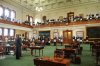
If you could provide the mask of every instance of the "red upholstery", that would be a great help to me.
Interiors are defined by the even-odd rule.
[[[4,47],[0,45],[0,56],[3,56],[4,54]]]
[[[61,49],[56,49],[54,52],[54,57],[64,58],[64,51]]]

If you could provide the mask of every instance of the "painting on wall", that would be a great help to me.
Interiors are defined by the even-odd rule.
[[[58,38],[58,33],[54,33],[54,38]]]
[[[44,17],[42,18],[44,22],[45,23],[47,19],[46,20],[46,16],[42,16]]]
[[[35,30],[32,32],[35,34],[38,32]]]
[[[84,32],[82,31],[77,31],[76,33],[76,37],[84,37]]]
[[[74,12],[69,12],[68,14],[67,12],[68,22],[73,22],[74,20]]]
[[[50,31],[39,31],[39,36],[47,38],[51,37],[50,36]]]
[[[31,37],[37,39],[38,38],[37,35],[37,31],[35,29],[33,32],[33,37]]]
[[[58,30],[59,29],[54,29],[54,38],[58,38],[59,37]]]

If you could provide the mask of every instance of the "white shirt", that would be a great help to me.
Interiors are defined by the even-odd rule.
[[[56,42],[56,39],[54,39],[54,42]]]

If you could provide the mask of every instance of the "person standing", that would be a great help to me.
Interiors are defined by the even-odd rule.
[[[21,47],[22,41],[19,35],[16,35],[16,41],[15,39],[16,49],[16,59],[20,59],[21,55]]]
[[[56,46],[56,38],[54,38],[54,46]]]
[[[62,47],[63,44],[63,38],[60,39],[61,45]]]

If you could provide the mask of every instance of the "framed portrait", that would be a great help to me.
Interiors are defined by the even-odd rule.
[[[54,39],[55,37],[58,38],[58,33],[56,31],[54,34]]]
[[[82,31],[77,31],[76,33],[76,37],[84,37],[84,32]]]
[[[37,31],[35,29],[33,32],[33,36],[31,37],[34,37],[36,40],[37,36]]]
[[[35,30],[34,29],[33,34],[36,34],[38,32]]]
[[[54,29],[54,39],[55,37],[58,38],[59,37],[58,30],[59,29]]]
[[[54,29],[54,33],[58,32],[58,29]]]
[[[67,12],[68,22],[73,22],[74,20],[74,12],[69,12],[68,14]]]

